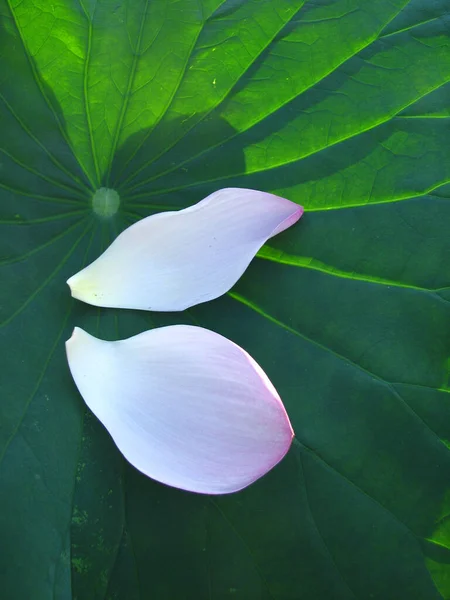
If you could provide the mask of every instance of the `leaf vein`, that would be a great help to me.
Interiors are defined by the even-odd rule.
[[[71,226],[45,242],[35,247],[27,253],[9,258],[0,260],[0,266],[5,266],[19,262],[23,261],[44,249],[52,245],[78,227],[84,220],[83,219],[76,222],[76,223]]]
[[[136,47],[132,49],[133,53],[132,65],[130,70],[127,84],[127,88],[124,95],[118,122],[117,123],[110,155],[107,177],[109,183],[113,161],[115,155],[122,130],[125,117],[130,98],[133,85],[134,84],[137,67],[140,55],[142,39],[149,5],[149,0],[146,0],[146,2],[142,16],[137,40]],[[153,43],[157,38],[162,30],[163,24],[160,27],[151,43]]]
[[[185,75],[190,60],[199,37],[205,24],[203,23],[193,41],[186,56],[186,59],[177,81],[166,105],[160,115],[149,129],[145,135],[125,162],[116,179],[114,185],[117,186],[117,181],[133,159],[146,142],[148,138],[165,116],[168,111]],[[136,176],[142,169],[140,168],[125,179],[122,185],[124,186]],[[152,160],[158,160],[156,158]],[[151,160],[150,163],[145,164],[151,164]]]
[[[420,536],[416,533],[393,512],[378,500],[359,486],[347,476],[325,460],[318,452],[307,445],[296,437],[294,437],[293,444],[297,447],[299,452],[303,450],[307,452],[316,460],[324,465],[326,469],[338,475],[352,487],[355,489],[390,516],[408,533],[412,536],[417,543],[420,538]]]
[[[243,296],[234,292],[227,292],[228,296],[241,303],[276,325],[296,336],[324,351],[331,354],[344,363],[349,365],[358,370],[387,388],[390,392],[400,403],[409,415],[420,422],[424,428],[430,432],[434,438],[448,450],[447,447],[436,433],[408,404],[395,388],[392,383],[385,379],[381,376],[360,365],[352,360],[329,347],[277,319]]]
[[[179,163],[175,166],[135,184],[129,187],[130,191],[147,184],[175,171],[191,161],[195,160],[246,132],[273,115],[279,110],[288,105],[294,99],[300,96],[319,84],[338,69],[340,68],[377,40],[378,34],[370,37],[368,42],[360,45],[355,52],[348,55],[341,61],[335,65],[328,71],[298,93],[290,97],[275,107],[273,111],[254,121],[245,128],[224,138],[219,143],[215,144]],[[221,102],[208,112],[198,121],[183,133],[172,145],[167,147],[160,155],[144,164],[140,169],[135,172],[134,176],[126,179],[125,183],[137,176],[140,171],[149,166],[170,150],[193,129],[201,122],[227,98],[228,94]],[[244,72],[233,87],[245,76]],[[402,9],[393,16],[394,19]],[[382,27],[387,27],[390,21]],[[267,46],[268,47],[273,40],[271,40]]]
[[[345,587],[350,593],[352,597],[356,599],[357,597],[347,582],[337,564],[335,559],[328,546],[320,530],[316,519],[313,512],[309,498],[308,486],[301,453],[295,453],[296,458],[299,465],[304,486],[306,504],[310,515],[313,527],[329,559],[329,560]]]
[[[75,175],[68,170],[48,149],[31,131],[2,94],[0,92],[0,98],[3,102],[8,110],[18,123],[23,130],[44,152],[48,156],[52,163],[77,184],[84,189],[85,192],[89,193],[90,191],[88,187]]]
[[[214,506],[217,511],[227,523],[229,525],[236,536],[241,542],[251,558],[254,564],[259,576],[261,580],[265,586],[268,594],[271,599],[276,600],[270,588],[270,586],[250,547],[243,537],[239,532],[232,521],[219,505],[216,500],[209,496],[210,503]]]
[[[148,197],[181,190],[186,188],[209,184],[229,179],[262,173],[267,173],[283,167],[297,163],[310,157],[319,154],[324,151],[337,146],[362,134],[375,129],[398,116],[399,113],[413,105],[428,95],[450,82],[449,78],[414,99],[410,102],[400,107],[393,113],[371,125],[338,139],[327,145],[303,155],[272,166],[266,166],[262,169],[247,170],[241,173],[235,173],[208,180],[198,181],[185,185],[172,188],[160,189],[156,191],[150,191],[145,195]],[[223,141],[215,146],[212,146],[198,155],[178,164],[176,168],[172,168],[153,177],[129,187],[128,190],[130,192],[173,171],[178,170],[181,166],[220,145],[222,145],[243,132],[239,132]]]
[[[15,427],[6,442],[0,457],[0,462],[1,464],[6,454],[11,443],[19,431],[24,420],[29,407],[35,396],[46,373],[51,360],[64,332],[67,323],[72,310],[72,303],[71,303],[56,338],[45,361],[40,375],[32,392],[29,396],[25,403],[23,411]]]
[[[37,194],[23,190],[18,189],[0,182],[0,188],[10,192],[16,194],[27,197],[27,198],[32,200],[34,199],[46,202],[57,204],[71,205],[75,205],[79,206],[80,202],[75,200],[71,200],[62,198],[59,198]]]
[[[38,171],[14,156],[10,152],[0,147],[0,152],[6,156],[13,162],[22,168],[27,171],[46,182],[50,184],[75,194],[79,195],[81,199],[85,200],[85,199],[78,190],[74,189],[63,183],[45,175],[42,172]]]
[[[83,92],[88,132],[90,143],[96,178],[96,184],[92,187],[97,188],[100,186],[101,177],[100,173],[96,148],[90,108],[88,88],[88,78],[92,48],[93,26],[93,22],[84,5],[83,0],[79,0],[82,9],[88,24],[88,32],[86,54],[83,73]]]
[[[332,276],[340,278],[386,286],[387,287],[397,287],[410,290],[427,293],[435,299],[449,303],[436,293],[444,288],[435,288],[435,289],[423,287],[374,276],[366,275],[362,275],[354,272],[350,273],[330,266],[311,257],[306,257],[291,255],[280,251],[278,255],[270,254],[275,250],[269,247],[265,246],[257,253],[257,258],[277,263],[320,272]]]
[[[51,273],[34,291],[20,307],[0,324],[0,327],[4,327],[10,323],[26,309],[26,308],[34,299],[50,282],[53,278],[62,268],[67,260],[74,252],[76,248],[82,240],[93,223],[89,223],[83,232],[66,255],[62,259],[58,265]]]
[[[95,186],[90,176],[88,171],[75,152],[69,137],[66,133],[63,125],[53,105],[46,94],[40,77],[26,45],[23,33],[11,4],[11,0],[6,0],[8,8],[17,31],[21,39],[22,45],[35,81],[43,98],[45,101],[54,118],[61,135],[79,164],[86,177],[91,184],[94,189]]]
[[[155,162],[170,150],[194,128],[201,122],[205,120],[227,97],[230,92],[234,88],[250,69],[261,54],[269,47],[279,34],[282,29],[284,29],[287,23],[284,23],[267,42],[256,56],[249,63],[232,86],[219,102],[203,114],[201,118],[194,123],[191,127],[187,128],[177,140],[163,149],[157,156],[146,162],[125,179],[122,185],[125,185],[137,177],[142,171]],[[156,179],[165,174],[165,172],[129,188],[130,191],[151,180]],[[203,27],[199,32],[194,44],[189,54],[189,60],[199,36],[202,31]],[[305,2],[303,2],[296,14],[303,8]],[[198,158],[203,152],[189,159]],[[177,168],[188,162],[178,163]],[[144,139],[139,146],[142,146],[146,139]],[[215,148],[217,146],[211,146],[208,150]],[[170,105],[170,103],[166,108],[165,115]],[[131,157],[132,159],[138,150]],[[188,63],[186,62],[185,71]],[[172,172],[172,169],[166,172]],[[222,141],[220,145],[225,142]],[[173,95],[171,101],[173,100]]]

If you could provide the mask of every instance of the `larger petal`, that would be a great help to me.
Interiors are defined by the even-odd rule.
[[[285,199],[266,193],[244,189],[229,188],[217,191],[197,204],[181,211],[160,213],[141,220],[124,231],[96,261],[69,279],[68,283],[75,298],[97,306],[162,311],[177,311],[218,297],[228,291],[241,276],[257,252],[267,240],[296,222],[303,213],[303,208]]]
[[[240,347],[218,334],[199,327],[179,325],[151,330],[122,341],[111,342],[100,340],[77,328],[66,345],[69,364],[75,382],[86,403],[105,426],[128,461],[145,474],[161,482],[183,489],[201,493],[220,494],[233,492],[242,489],[263,475],[282,459],[291,445],[293,433],[289,420],[276,390],[257,363]]]

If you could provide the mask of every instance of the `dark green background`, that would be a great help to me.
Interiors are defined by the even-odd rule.
[[[434,600],[450,598],[450,275],[450,136],[450,24],[448,0],[47,0],[0,0],[0,228],[2,340],[0,440],[0,589],[4,600],[185,600]],[[69,376],[63,345],[75,324],[106,340],[126,337],[152,327],[181,322],[199,324],[222,333],[249,351],[267,372],[283,398],[297,436],[289,455],[265,478],[236,495],[211,498],[170,489],[140,475],[125,462],[100,424],[86,409]],[[305,206],[307,212],[297,225],[269,242],[230,294],[181,314],[101,310],[71,300],[66,279],[100,254],[116,234],[135,220],[161,210],[188,206],[220,187],[251,187],[279,194]],[[117,189],[122,201],[116,217],[103,222],[91,209],[92,193],[102,185]]]

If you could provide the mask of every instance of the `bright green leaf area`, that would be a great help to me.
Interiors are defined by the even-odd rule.
[[[450,599],[450,18],[447,0],[0,0],[0,229],[2,352],[2,396],[0,422],[0,590],[4,600],[204,600],[433,600]],[[208,497],[177,491],[145,478],[126,463],[99,422],[88,412],[69,375],[63,344],[76,324],[102,339],[116,339],[172,323],[200,324],[223,334],[249,351],[267,372],[283,398],[296,433],[295,443],[284,461],[260,481],[234,496]],[[251,187],[279,194],[306,206],[303,220],[265,246],[235,288],[223,298],[179,314],[101,310],[72,300],[65,279],[98,256],[120,231],[144,216],[193,204],[220,187]]]

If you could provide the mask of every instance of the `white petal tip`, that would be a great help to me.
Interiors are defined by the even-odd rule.
[[[84,332],[83,331],[82,329],[78,327],[74,327],[71,337],[66,341],[66,344],[68,344],[74,341],[76,341],[76,339],[80,337],[80,332]]]
[[[98,290],[98,286],[95,277],[93,277],[88,268],[80,271],[69,278],[66,282],[70,289],[71,295],[73,298],[95,306],[107,306],[103,301],[103,295]]]
[[[83,353],[86,347],[89,343],[89,340],[94,341],[92,340],[100,341],[95,338],[79,327],[75,327],[70,338],[65,342],[66,352],[69,362],[69,367],[72,360],[78,359],[78,355]]]
[[[73,298],[80,299],[79,294],[77,288],[77,282],[79,279],[79,273],[81,273],[81,270],[80,272],[76,274],[69,278],[66,282],[70,289],[71,295]]]

